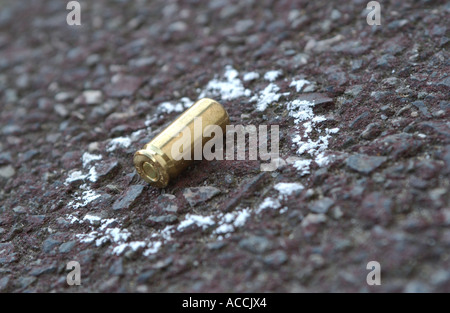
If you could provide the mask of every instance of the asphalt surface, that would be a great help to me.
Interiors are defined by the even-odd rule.
[[[445,1],[381,1],[381,26],[368,26],[366,1],[109,1],[81,1],[81,26],[68,26],[65,0],[6,1],[0,3],[0,292],[260,292],[348,291],[365,292],[450,292],[450,204],[449,197],[450,149],[449,3]],[[263,161],[218,160],[197,162],[163,190],[148,186],[135,172],[131,156],[200,96],[209,96],[224,104],[234,125],[279,125],[281,167],[272,173],[259,170]],[[68,286],[66,264],[71,261],[80,262],[81,286]],[[380,263],[381,286],[367,284],[370,260]]]

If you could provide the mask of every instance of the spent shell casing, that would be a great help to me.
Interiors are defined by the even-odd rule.
[[[133,159],[136,170],[143,179],[153,186],[163,188],[167,186],[169,182],[177,176],[194,161],[194,150],[200,146],[203,147],[210,137],[203,137],[203,131],[209,126],[218,126],[222,129],[222,133],[225,134],[227,125],[229,124],[229,116],[223,106],[216,101],[207,98],[203,98],[190,107],[153,139],[140,150],[136,152]],[[186,146],[190,147],[189,151],[183,151],[178,148],[180,141],[184,139]],[[200,124],[202,129],[196,129]],[[196,123],[200,119],[201,123]],[[187,132],[187,136],[183,135]]]

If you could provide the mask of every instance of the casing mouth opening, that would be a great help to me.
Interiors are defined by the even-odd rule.
[[[139,175],[147,182],[152,185],[156,187],[162,188],[167,186],[169,182],[169,175],[165,167],[163,158],[162,158],[148,149],[140,150],[135,153],[133,161],[136,169]]]

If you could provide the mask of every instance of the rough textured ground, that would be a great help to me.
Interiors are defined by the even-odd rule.
[[[82,26],[66,26],[66,1],[10,1],[0,3],[0,292],[138,291],[142,292],[181,291],[208,292],[276,291],[283,292],[316,291],[450,291],[450,209],[449,194],[450,148],[449,3],[445,1],[382,1],[382,26],[367,26],[366,1],[165,1],[82,1]],[[297,167],[288,163],[275,172],[260,172],[260,161],[203,161],[195,164],[163,191],[148,186],[135,174],[131,156],[183,110],[185,105],[203,93],[216,98],[228,109],[233,124],[280,125],[280,149],[283,160],[297,156]],[[81,264],[81,287],[66,285],[66,264],[73,259]],[[380,262],[382,286],[367,286],[368,261]],[[255,101],[270,83],[270,71],[278,71],[270,101]],[[213,88],[211,82],[230,87],[235,94]],[[260,78],[244,81],[245,73],[257,72]],[[302,144],[309,141],[312,151]]]

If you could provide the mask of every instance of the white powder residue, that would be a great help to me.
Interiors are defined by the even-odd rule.
[[[143,241],[133,241],[128,244],[130,248],[134,251],[138,250],[139,248],[147,246],[145,245],[147,244]]]
[[[131,234],[127,229],[121,229],[117,227],[113,227],[115,228],[107,228],[102,236],[96,239],[96,245],[99,246],[107,242],[117,243],[121,244],[127,241]]]
[[[156,114],[154,115],[145,121],[144,123],[146,127],[149,127],[154,123],[159,120],[158,114],[157,116]]]
[[[90,163],[94,161],[97,161],[102,159],[102,156],[100,155],[95,155],[88,152],[85,152],[82,157],[83,167],[85,167]]]
[[[307,80],[301,79],[297,80],[294,80],[290,83],[289,87],[295,87],[297,92],[300,92],[303,88],[306,84],[307,85],[311,84],[311,82]]]
[[[71,172],[65,181],[65,183],[66,185],[72,182],[79,180],[84,180],[87,176],[82,173],[82,171],[73,171],[75,172]]]
[[[257,210],[257,213],[259,213],[264,210],[269,209],[279,209],[281,206],[280,202],[276,199],[269,197],[268,197],[263,200],[263,201],[259,206]]]
[[[292,138],[293,143],[297,145],[297,155],[302,155],[307,152],[319,166],[325,164],[325,160],[323,154],[328,147],[328,139],[331,137],[330,134],[337,132],[339,129],[325,129],[326,134],[318,137],[318,139],[314,140],[309,137],[311,132],[312,133],[315,129],[319,134],[322,130],[316,125],[326,120],[325,116],[318,116],[313,113],[314,102],[297,99],[286,103],[289,116],[294,117],[294,124],[303,126],[303,132],[296,135]],[[293,163],[294,167],[300,171],[301,175],[309,174],[310,170],[309,170],[312,160],[300,160]]]
[[[98,247],[103,245],[103,244],[108,242],[109,241],[109,237],[105,236],[104,236],[97,238],[95,241],[96,246]]]
[[[250,81],[255,80],[260,78],[260,74],[256,72],[249,72],[245,74],[244,73],[243,80],[246,81]]]
[[[303,190],[304,186],[299,183],[277,183],[274,187],[279,193],[278,199],[270,197],[266,197],[256,210],[257,215],[258,214],[267,209],[280,209],[281,205],[280,201],[284,199],[288,196],[296,192]],[[282,209],[281,208],[280,213],[285,213],[287,209],[286,207]]]
[[[78,234],[74,237],[79,238],[81,243],[90,243],[95,242],[96,246],[100,246],[108,242],[115,244],[117,244],[113,249],[113,254],[120,254],[128,247],[134,250],[136,250],[141,247],[146,247],[146,242],[135,241],[128,243],[126,242],[132,234],[126,229],[121,229],[119,224],[116,219],[101,219],[100,217],[89,214],[86,214],[82,221],[88,221],[91,232],[84,234]],[[98,225],[99,221],[101,225],[96,231],[93,225]]]
[[[282,97],[280,96],[286,96],[290,94],[288,93],[279,93],[277,92],[281,89],[275,84],[271,83],[257,95],[255,95],[249,100],[252,102],[257,102],[256,107],[257,111],[265,111],[270,104],[277,101]]]
[[[128,230],[115,227],[116,228],[110,228],[106,229],[105,234],[107,236],[108,236],[110,240],[117,243],[118,242],[120,242],[127,241],[130,235],[131,235]]]
[[[88,214],[82,219],[87,221],[91,224],[95,224],[97,222],[101,221],[101,218],[97,216]]]
[[[113,254],[120,254],[128,248],[135,249],[148,245],[144,242],[138,241],[127,243],[131,235],[129,231],[123,228],[118,220],[113,218],[109,219],[102,219],[101,217],[87,213],[81,220],[74,215],[69,214],[67,218],[71,224],[78,223],[83,223],[90,229],[87,232],[74,235],[82,243],[95,243],[96,246],[100,246],[106,243],[111,243]],[[87,174],[85,169],[71,172],[66,180],[66,184],[80,180],[84,181],[75,194],[73,200],[68,203],[68,207],[77,210],[85,207],[90,203],[102,196],[92,189],[90,184],[97,181],[98,175],[95,166],[91,166]],[[110,141],[108,145],[108,151],[113,151],[119,147],[128,148],[131,144],[131,138],[125,137],[118,137]],[[91,163],[102,159],[102,155],[97,155],[85,152],[82,157],[83,168],[88,168]],[[134,140],[141,134],[143,129],[132,134]],[[80,215],[80,211],[76,211]]]
[[[264,78],[264,79],[269,81],[272,82],[276,80],[282,73],[280,70],[273,70],[265,73]]]
[[[307,159],[303,159],[301,160],[297,160],[293,162],[293,166],[301,175],[302,176],[306,175],[310,173],[310,167],[312,160]]]
[[[100,196],[93,191],[84,191],[81,197],[76,199],[75,201],[72,201],[67,204],[70,206],[72,206],[73,209],[78,209],[85,206]]]
[[[229,224],[223,224],[216,228],[214,232],[214,233],[219,234],[223,234],[228,233],[234,231],[234,229],[233,225]]]
[[[146,242],[142,241],[132,241],[134,242],[127,243],[123,243],[115,247],[114,248],[112,252],[114,254],[118,255],[122,254],[125,250],[125,249],[129,248],[133,250],[133,251],[137,251],[140,248],[146,247],[147,246]]]
[[[102,92],[99,90],[87,90],[82,93],[85,100],[86,104],[92,105],[93,104],[99,104],[102,100]]]
[[[174,227],[173,225],[169,225],[162,229],[160,234],[163,239],[167,241],[173,240],[171,236],[174,231]]]
[[[327,128],[326,130],[327,134],[335,134],[339,132],[339,128],[335,128],[329,129]]]
[[[90,180],[92,182],[96,182],[98,178],[98,174],[97,174],[95,166],[91,168],[90,168],[89,172],[86,178]]]
[[[314,116],[312,120],[310,121],[315,124],[318,123],[325,121],[326,121],[326,118],[323,116]],[[320,132],[320,129],[317,130]]]
[[[250,210],[247,208],[237,212],[237,216],[235,218],[233,223],[235,227],[241,227],[245,224],[247,220],[250,216]]]
[[[148,255],[157,253],[162,245],[161,241],[155,241],[157,242],[152,242],[148,245],[148,249],[144,251],[143,255],[146,256],[150,256]]]
[[[119,245],[115,247],[114,246],[112,253],[118,255],[122,254],[127,247],[128,247],[128,243],[124,243]]]
[[[165,102],[161,103],[158,107],[158,112],[169,114],[173,112],[177,112],[179,113],[192,106],[194,102],[190,99],[187,97],[182,97],[178,103],[173,104],[170,102]]]
[[[182,112],[184,109],[183,105],[181,103],[173,104],[169,102],[162,102],[158,107],[158,111],[169,114],[173,112]]]
[[[224,214],[220,212],[217,217],[219,226],[215,229],[213,233],[218,234],[226,234],[234,231],[235,228],[242,227],[250,216],[250,210],[247,208],[243,209],[239,209],[235,211]]]
[[[79,218],[71,214],[67,214],[65,218],[66,218],[67,221],[71,224],[78,222],[78,223],[82,223]]]
[[[89,189],[83,191],[79,197],[77,197],[73,200],[68,203],[68,206],[73,208],[75,210],[86,206],[93,201],[100,197],[101,195],[92,190],[85,185],[83,185],[79,188],[87,188]]]
[[[74,171],[70,173],[66,179],[64,184],[67,185],[75,181],[83,180],[84,181],[89,180],[87,181],[96,182],[98,178],[98,176],[96,171],[95,166],[91,168],[87,174],[83,174],[83,172],[81,171]],[[84,183],[83,186],[87,186]]]
[[[131,144],[131,139],[127,137],[118,137],[111,140],[108,145],[107,151],[110,152],[114,151],[115,150],[120,147],[124,148],[128,148]]]
[[[293,138],[293,142],[297,145],[297,154],[302,155],[300,154],[307,153],[314,157],[314,161],[320,166],[324,166],[324,165],[328,164],[328,157],[326,157],[324,153],[328,147],[331,135],[336,133],[340,130],[337,128],[330,129],[326,128],[325,131],[325,135],[319,135],[317,141],[307,137],[302,137],[301,135],[297,135]]]
[[[251,95],[251,91],[243,86],[242,82],[239,78],[239,72],[229,65],[225,67],[224,80],[216,79],[211,80],[203,91],[199,94],[199,99],[208,96],[209,94],[215,97],[219,97],[220,96],[222,100],[231,100],[239,98],[244,96],[248,97]]]
[[[328,156],[325,156],[325,154],[323,151],[316,156],[315,161],[320,167],[326,166],[329,162],[330,161]]]
[[[98,232],[94,231],[93,232],[86,234],[78,234],[74,236],[79,239],[80,239],[80,242],[83,243],[90,243],[94,241],[97,238]]]
[[[178,231],[182,231],[186,228],[194,224],[204,229],[208,228],[210,226],[214,225],[215,223],[211,217],[192,214],[188,214],[185,216],[185,220],[184,220],[178,225],[177,229]]]
[[[327,142],[327,138],[322,136],[320,136],[317,140],[313,140],[309,138],[308,137],[305,141],[300,135],[296,135],[293,139],[293,142],[297,144],[298,148],[297,153],[300,155],[304,153],[309,153],[309,154],[314,156],[318,154],[322,151],[325,146]]]
[[[103,219],[102,221],[101,219],[101,224],[102,224],[100,228],[101,231],[103,231],[107,229],[108,227],[109,226],[114,223],[118,223],[119,222],[115,219]]]
[[[130,135],[131,141],[135,142],[135,141],[139,139],[142,134],[147,131],[150,132],[151,132],[151,129],[150,128],[146,130],[142,129],[138,130],[134,132]]]
[[[187,97],[184,97],[180,99],[181,103],[182,103],[184,108],[186,109],[191,107],[194,103],[195,102],[191,100],[191,99]]]
[[[158,107],[158,112],[169,114],[173,112],[177,112],[179,113],[190,107],[191,107],[194,102],[190,99],[186,97],[180,98],[180,102],[173,104],[170,102],[165,102],[161,103]]]
[[[294,122],[295,124],[299,124],[302,122],[313,119],[315,115],[314,116],[313,109],[314,103],[306,100],[300,100],[296,99],[291,102],[288,102],[286,106],[288,110],[289,116],[293,117],[294,118]]]
[[[281,199],[288,196],[300,191],[304,189],[304,187],[302,184],[298,183],[288,183],[280,182],[282,183],[277,183],[274,187],[279,193],[280,194],[279,198]]]
[[[136,251],[142,248],[147,248],[142,254],[146,256],[157,253],[162,246],[164,241],[168,242],[172,240],[171,235],[175,230],[173,225],[167,226],[163,229],[154,233],[151,237],[153,241],[135,241],[127,242],[132,234],[126,229],[121,228],[120,223],[117,219],[101,219],[101,218],[87,213],[83,220],[88,221],[91,231],[85,234],[77,234],[75,237],[79,239],[81,243],[95,243],[96,246],[101,246],[108,242],[112,244],[112,254],[119,255],[123,254],[128,249]],[[201,219],[196,216],[188,218],[198,225],[208,225],[212,221],[208,221],[208,218]],[[93,225],[98,224],[99,220],[101,225],[95,230]]]
[[[336,133],[340,130],[336,128],[331,129],[325,128],[325,135],[318,135],[317,139],[313,140],[310,136],[314,129],[319,134],[323,132],[317,125],[327,120],[325,117],[320,115],[315,115],[313,111],[314,103],[306,100],[295,100],[287,103],[287,108],[290,116],[294,118],[294,124],[303,126],[303,132],[296,135],[292,138],[293,143],[297,145],[297,155],[302,155],[306,153],[313,157],[313,159],[320,167],[328,164],[329,159],[325,156],[325,152],[328,148],[331,135]],[[300,171],[302,175],[309,174],[310,160],[306,160],[302,161],[296,161],[293,166]]]
[[[235,218],[236,212],[230,212],[223,215],[218,216],[221,217],[222,217],[222,222],[227,223],[231,223],[233,222]]]

